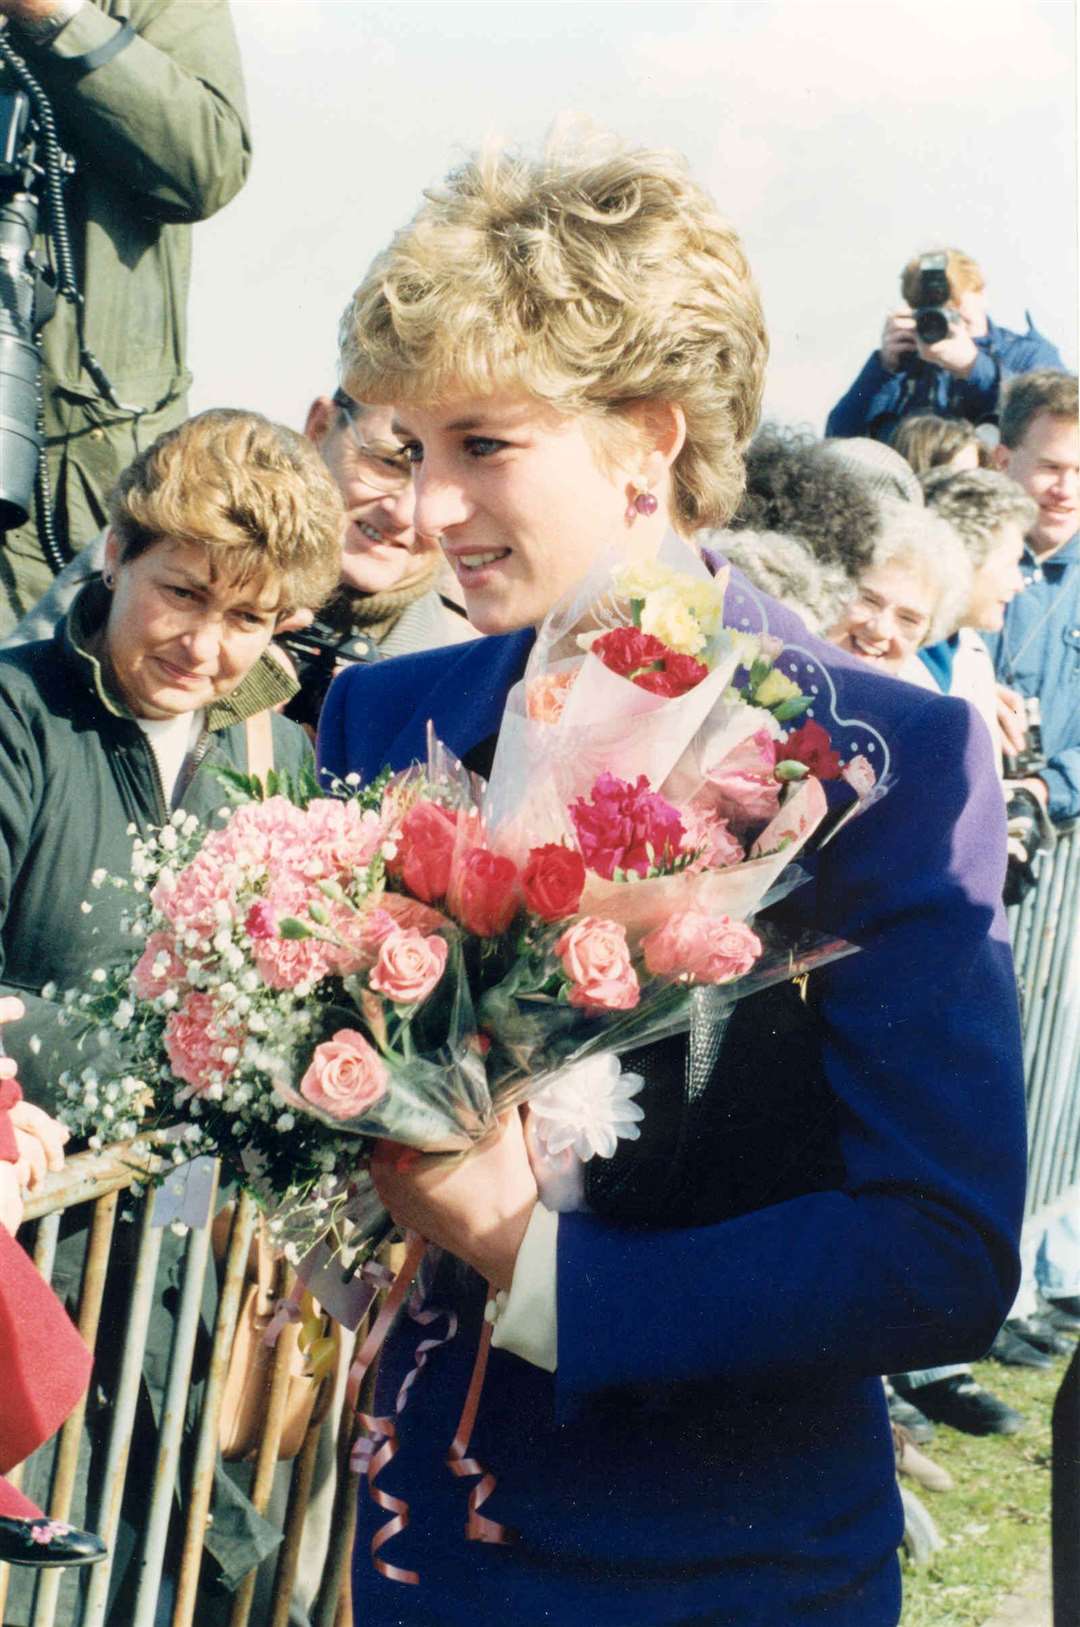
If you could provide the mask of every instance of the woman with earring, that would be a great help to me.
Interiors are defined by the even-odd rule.
[[[729,1627],[893,1627],[899,1616],[900,1507],[880,1373],[984,1351],[1012,1296],[1023,1185],[1023,1100],[1011,963],[999,902],[1005,842],[983,740],[961,707],[921,696],[815,640],[790,612],[768,605],[768,626],[829,669],[840,715],[869,720],[891,744],[895,787],[808,862],[813,878],[786,903],[788,920],[857,942],[863,951],[812,973],[806,1004],[751,997],[737,1006],[696,1137],[675,1177],[663,1157],[637,1167],[637,1211],[631,1217],[598,1174],[585,1213],[554,1215],[540,1206],[517,1115],[462,1162],[380,1156],[375,1177],[392,1215],[446,1251],[429,1302],[459,1312],[461,1327],[412,1385],[395,1455],[378,1477],[379,1510],[362,1494],[354,1589],[357,1624],[436,1627],[500,1620]],[[739,499],[742,453],[756,423],[767,349],[761,312],[738,239],[674,156],[605,142],[553,147],[538,162],[492,153],[455,171],[374,263],[343,319],[343,381],[360,400],[394,403],[394,428],[414,462],[417,525],[440,536],[483,642],[344,674],[330,690],[319,745],[325,769],[368,776],[424,758],[427,723],[469,767],[486,771],[508,688],[521,676],[537,624],[605,553],[652,557],[669,527],[685,539],[725,521]],[[446,1470],[485,1301],[484,1281],[505,1293],[469,1454],[495,1477],[475,1543],[463,1540],[466,1487]],[[407,1321],[384,1351],[375,1408],[390,1413],[419,1338]],[[656,1091],[684,1063],[683,1040],[643,1052],[646,1145]],[[734,576],[727,597],[737,626],[748,592]]]
[[[300,728],[266,710],[289,699],[297,687],[266,651],[281,619],[300,605],[316,609],[337,581],[343,519],[341,497],[316,451],[304,438],[255,414],[220,409],[202,414],[160,438],[125,471],[113,494],[103,576],[87,582],[53,637],[0,654],[0,991],[19,995],[27,1012],[5,1035],[29,1099],[47,1107],[55,1100],[56,1080],[74,1056],[72,1031],[58,1024],[57,997],[127,949],[123,895],[94,876],[129,874],[133,830],[163,825],[177,808],[207,819],[227,803],[227,791],[214,766],[247,769],[256,727],[275,766],[296,770],[310,750]]]

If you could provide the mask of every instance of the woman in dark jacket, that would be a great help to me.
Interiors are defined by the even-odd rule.
[[[835,716],[866,720],[889,745],[895,786],[806,862],[812,878],[785,902],[786,920],[855,942],[863,950],[813,973],[805,1005],[790,988],[743,1001],[703,1095],[690,1086],[686,1043],[648,1048],[643,1139],[587,1183],[588,1211],[554,1216],[540,1206],[516,1116],[463,1162],[379,1159],[376,1180],[393,1215],[474,1269],[441,1272],[431,1302],[459,1310],[463,1328],[412,1386],[397,1453],[378,1479],[381,1493],[411,1505],[411,1523],[375,1548],[384,1573],[372,1574],[367,1550],[388,1514],[363,1505],[354,1592],[357,1624],[435,1627],[500,1620],[652,1627],[893,1627],[899,1616],[900,1503],[880,1372],[980,1354],[1013,1294],[1024,1174],[1023,1098],[1015,992],[1000,900],[1005,834],[985,744],[967,709],[885,681],[811,636],[796,617],[732,578],[724,605],[729,626],[767,625],[835,685]],[[649,559],[670,527],[686,537],[732,513],[759,404],[766,350],[762,316],[738,239],[671,155],[604,146],[552,150],[538,163],[490,154],[454,173],[373,265],[344,320],[344,384],[360,400],[393,402],[395,427],[415,465],[417,526],[440,534],[483,642],[343,675],[322,716],[321,761],[337,775],[422,759],[427,723],[469,767],[484,771],[509,687],[522,675],[536,624],[609,550]],[[482,1514],[517,1540],[464,1542],[465,1488],[446,1471],[484,1300],[483,1280],[506,1292],[470,1452],[498,1478]],[[419,1339],[407,1325],[384,1354],[375,1409],[388,1413]],[[385,1566],[419,1572],[418,1587],[390,1579]]]

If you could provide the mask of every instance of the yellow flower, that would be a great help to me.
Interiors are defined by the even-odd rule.
[[[613,584],[615,592],[621,596],[633,600],[644,600],[649,594],[672,585],[679,580],[679,574],[655,561],[646,561],[621,567],[614,575]]]
[[[694,655],[705,646],[706,639],[698,622],[681,591],[675,586],[648,594],[641,613],[641,630],[658,638],[670,648],[681,654]]]
[[[802,692],[797,684],[774,667],[765,677],[754,693],[753,699],[757,705],[767,708],[772,708],[788,700],[801,696]]]

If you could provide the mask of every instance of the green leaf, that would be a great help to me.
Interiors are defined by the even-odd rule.
[[[778,706],[772,709],[774,717],[781,723],[789,721],[803,714],[812,705],[812,697],[800,695],[783,702]]]
[[[282,918],[278,923],[278,934],[280,938],[290,941],[301,941],[315,936],[303,922],[293,917]]]

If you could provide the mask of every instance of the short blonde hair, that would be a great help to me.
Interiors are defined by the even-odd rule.
[[[240,582],[272,574],[282,580],[283,609],[319,607],[339,580],[345,515],[341,493],[316,449],[305,437],[256,413],[235,409],[212,409],[161,435],[122,472],[109,498],[110,522],[125,562],[133,559],[164,538],[205,547],[213,576],[223,574]]]
[[[952,299],[957,300],[966,292],[981,292],[985,287],[985,278],[977,262],[961,250],[953,248],[940,248],[926,251],[908,262],[901,275],[901,293],[904,300],[913,307],[919,304],[920,263],[925,254],[937,253],[946,255],[946,274]]]
[[[758,420],[768,348],[763,315],[740,241],[677,155],[577,133],[552,139],[538,160],[489,149],[453,171],[375,261],[347,308],[341,323],[342,383],[357,399],[401,405],[434,403],[460,392],[482,396],[516,386],[560,411],[620,429],[619,415],[651,402],[677,404],[686,416],[686,441],[673,468],[673,523],[684,533],[726,521],[738,503],[743,481],[742,454]]]
[[[990,450],[976,433],[974,425],[965,420],[953,420],[930,414],[923,414],[902,419],[893,432],[889,444],[905,458],[915,473],[921,477],[931,470],[947,465],[961,452],[971,447],[975,448],[982,467],[988,466]]]

